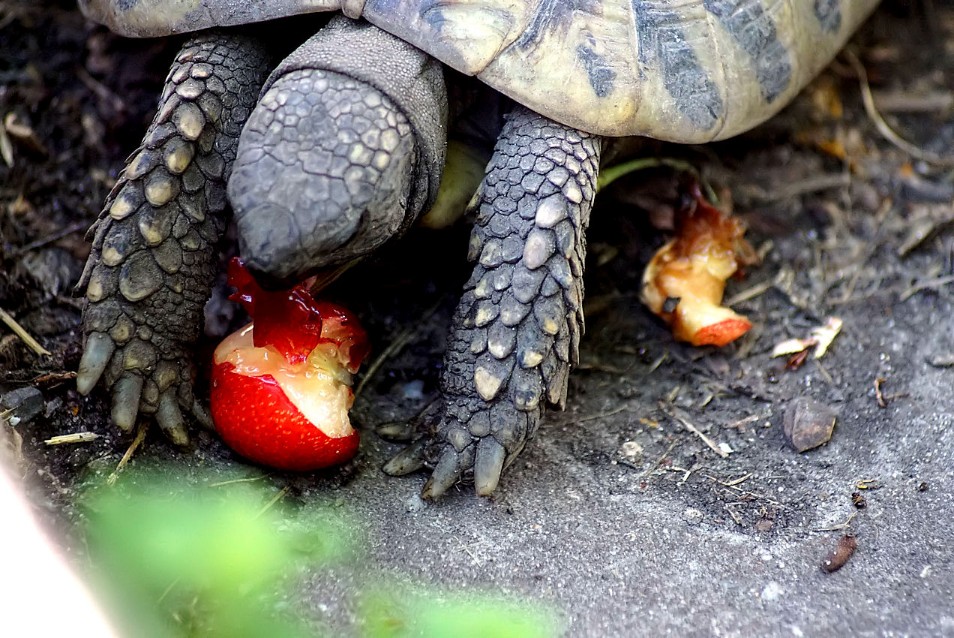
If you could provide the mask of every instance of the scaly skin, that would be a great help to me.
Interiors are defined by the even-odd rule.
[[[170,71],[157,114],[140,147],[132,156],[90,232],[93,236],[92,251],[77,290],[85,293],[88,303],[84,317],[85,349],[76,381],[80,393],[88,394],[102,376],[113,395],[112,419],[123,430],[132,428],[140,414],[153,415],[172,440],[183,445],[188,441],[182,410],[208,423],[207,412],[193,395],[192,349],[203,324],[203,308],[209,296],[217,262],[216,247],[228,222],[225,189],[235,155],[239,134],[269,70],[268,57],[258,42],[245,36],[210,33],[193,38],[184,45]]]
[[[205,412],[193,395],[190,350],[198,334],[214,266],[214,248],[225,226],[225,184],[237,154],[229,195],[238,216],[241,246],[254,273],[265,282],[282,283],[353,259],[400,233],[434,200],[443,162],[446,101],[439,68],[416,49],[368,25],[339,19],[297,50],[273,74],[259,105],[252,104],[265,74],[265,55],[247,40],[209,36],[191,41],[174,67],[157,118],[110,198],[95,228],[94,248],[82,283],[90,303],[83,323],[88,339],[78,378],[80,391],[88,392],[102,375],[113,392],[113,418],[121,428],[133,427],[138,414],[151,414],[175,441],[186,441],[183,408],[203,420]],[[476,265],[455,315],[441,381],[442,399],[423,416],[430,435],[391,461],[385,469],[396,475],[434,464],[424,497],[439,497],[466,473],[473,472],[478,495],[494,491],[501,473],[534,435],[547,405],[562,407],[582,331],[584,236],[595,192],[601,140],[518,107],[508,118],[476,200],[476,221],[469,255]],[[236,152],[240,128],[254,105],[255,109]]]
[[[406,118],[382,95],[344,76],[319,70],[296,70],[282,77],[268,89],[246,126],[230,187],[229,198],[235,210],[241,253],[247,258],[246,265],[255,272],[281,282],[300,280],[322,268],[336,266],[359,258],[399,232],[414,215],[405,216],[401,200],[411,188],[415,140]],[[359,138],[356,133],[351,140],[341,140],[329,125],[327,112],[339,109],[368,129]],[[392,125],[386,121],[386,114],[392,114]],[[309,149],[307,154],[299,152],[303,146]]]
[[[426,442],[411,446],[386,465],[385,471],[397,475],[416,470],[426,462],[436,465],[422,495],[428,498],[439,497],[466,472],[473,471],[477,494],[488,495],[496,488],[502,469],[510,464],[536,432],[546,405],[564,407],[569,369],[578,361],[578,346],[583,327],[583,268],[585,257],[585,233],[595,193],[601,146],[600,138],[561,125],[519,106],[509,117],[500,136],[476,202],[477,217],[470,244],[469,258],[476,263],[454,315],[441,383],[442,398],[420,417],[430,431]]]
[[[436,196],[444,161],[446,95],[440,66],[421,51],[370,24],[337,17],[283,60],[272,73],[243,133],[228,193],[236,218],[240,249],[247,266],[261,282],[289,286],[321,270],[336,268],[359,259],[405,231]]]
[[[243,35],[210,33],[189,41],[169,74],[157,116],[115,188],[93,230],[93,250],[78,289],[89,301],[84,318],[86,344],[77,379],[79,392],[88,394],[102,377],[113,396],[112,418],[119,427],[128,431],[141,414],[152,415],[174,442],[188,442],[184,411],[210,425],[209,413],[193,393],[193,346],[199,335],[217,261],[215,249],[227,222],[227,194],[237,214],[240,245],[250,268],[263,283],[293,284],[317,270],[345,265],[405,230],[434,199],[439,185],[445,145],[446,95],[440,65],[420,50],[368,24],[337,17],[283,61],[268,78],[269,60],[262,46]],[[259,104],[260,88],[268,84]]]

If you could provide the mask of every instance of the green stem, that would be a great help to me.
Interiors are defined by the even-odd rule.
[[[707,199],[714,204],[718,203],[718,198],[708,181],[704,180],[696,167],[688,162],[674,158],[660,157],[662,158],[638,158],[621,163],[605,169],[601,170],[597,180],[597,193],[617,179],[630,173],[651,168],[667,167],[690,174],[698,180],[705,192]]]

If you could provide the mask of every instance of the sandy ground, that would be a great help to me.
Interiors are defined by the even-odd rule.
[[[471,586],[557,607],[571,636],[688,635],[954,635],[954,521],[954,334],[952,301],[954,185],[950,168],[917,159],[885,142],[862,107],[858,81],[848,58],[841,58],[782,116],[739,140],[707,147],[643,146],[643,153],[689,160],[731,198],[766,259],[728,290],[756,326],[739,344],[719,351],[679,346],[637,300],[642,265],[661,243],[678,182],[669,170],[632,175],[601,194],[589,237],[587,329],[566,412],[552,414],[490,499],[477,499],[466,484],[433,505],[417,498],[425,477],[388,478],[378,468],[397,448],[374,435],[374,426],[414,416],[434,395],[447,322],[465,273],[466,228],[435,235],[419,231],[351,273],[330,292],[363,316],[378,354],[397,339],[403,342],[366,383],[353,415],[364,431],[361,456],[342,472],[312,477],[270,476],[266,481],[299,501],[334,499],[353,512],[367,536],[370,567],[403,579],[450,589]],[[5,328],[0,335],[0,394],[38,388],[37,414],[14,429],[21,443],[18,467],[40,518],[54,525],[72,557],[84,559],[73,488],[91,468],[114,467],[130,442],[107,425],[105,395],[80,398],[68,378],[79,360],[79,303],[68,296],[87,252],[82,236],[145,123],[175,43],[125,42],[83,22],[67,2],[43,12],[12,2],[0,10],[0,100],[14,165],[0,162],[2,256],[0,304],[53,353],[37,357]],[[885,8],[854,42],[887,123],[929,154],[953,154],[954,6],[921,1],[912,8]],[[368,578],[365,567],[320,572],[305,580],[302,606],[314,617],[343,627],[352,613],[353,590]],[[782,434],[784,414],[808,397],[838,414],[831,442],[810,452],[796,453]],[[174,458],[222,473],[240,462],[206,433],[183,454],[151,432],[132,463]],[[805,335],[833,315],[845,323],[827,355],[793,369],[769,354],[779,340]],[[841,570],[827,574],[821,563],[847,533],[858,549]],[[50,448],[41,442],[52,435],[79,431],[103,434],[91,444]]]

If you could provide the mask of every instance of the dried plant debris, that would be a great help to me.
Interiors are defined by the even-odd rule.
[[[884,386],[887,382],[887,379],[883,377],[876,377],[873,383],[875,398],[878,406],[883,409],[887,407],[890,402],[896,399],[909,396],[909,393],[901,392],[892,393],[888,394],[884,392]]]
[[[954,223],[954,210],[948,201],[942,204],[928,205],[916,205],[911,207],[910,213],[905,221],[906,231],[905,236],[897,251],[898,256],[903,257],[907,256],[931,238]]]
[[[783,430],[786,440],[797,452],[804,452],[818,447],[826,443],[831,439],[835,425],[837,413],[833,408],[807,397],[801,397],[796,399],[790,404],[783,417]]]
[[[56,445],[66,445],[88,443],[96,440],[102,436],[96,433],[84,431],[68,434],[54,436],[44,440],[44,444],[49,446]]]
[[[790,355],[807,355],[809,350],[814,349],[814,359],[820,359],[825,355],[834,340],[840,333],[843,326],[843,320],[838,317],[828,317],[824,324],[813,329],[808,337],[788,339],[776,344],[772,352],[772,358]]]
[[[9,111],[3,119],[3,126],[8,137],[25,149],[39,155],[46,156],[50,153],[37,135],[32,127],[15,113]]]
[[[866,113],[882,137],[904,153],[918,160],[941,167],[948,168],[954,166],[954,157],[947,155],[940,155],[920,147],[908,141],[896,132],[887,122],[878,111],[869,82],[866,69],[852,49],[844,50],[844,57],[852,67],[859,81],[862,97]]]
[[[821,564],[821,569],[827,573],[832,573],[842,568],[852,556],[857,548],[857,538],[852,534],[844,534],[838,541],[836,545],[828,554]]]

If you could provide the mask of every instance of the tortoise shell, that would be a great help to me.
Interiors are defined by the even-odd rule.
[[[476,77],[528,107],[559,122],[593,133],[614,136],[642,135],[677,142],[696,143],[727,138],[755,126],[781,109],[834,55],[877,4],[878,0],[529,0],[522,2],[496,0],[113,0],[79,0],[85,14],[122,35],[143,37],[160,36],[220,26],[231,26],[320,11],[340,10],[354,18],[361,17],[427,52],[459,72]]]

